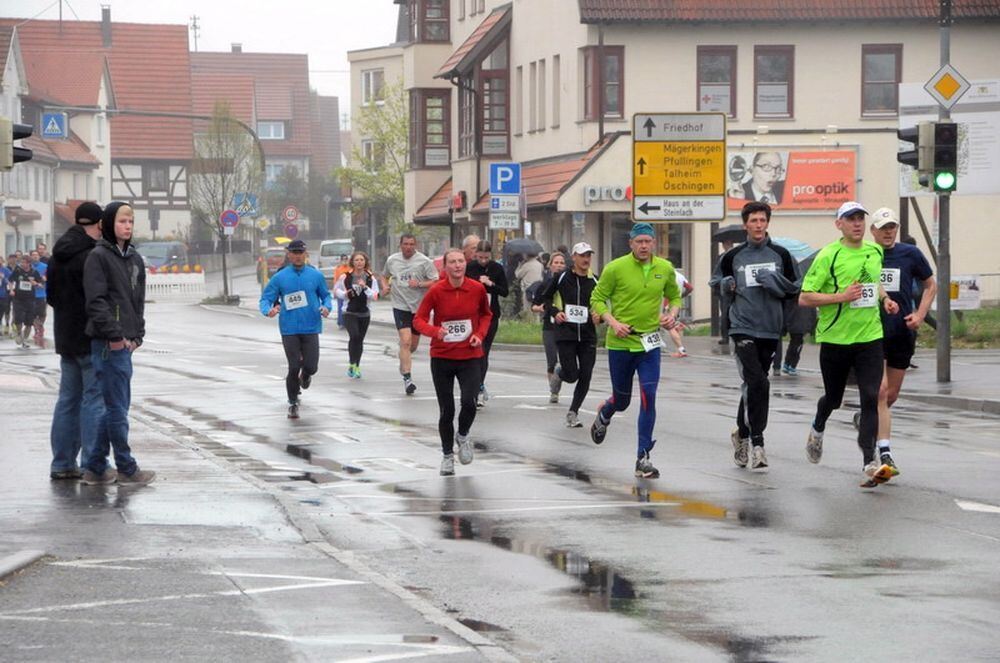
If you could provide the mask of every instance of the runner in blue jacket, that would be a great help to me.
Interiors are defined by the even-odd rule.
[[[306,263],[307,256],[305,243],[301,240],[294,240],[287,245],[289,265],[277,272],[270,280],[262,293],[259,303],[259,312],[268,317],[279,316],[279,327],[288,364],[286,379],[286,389],[289,403],[288,418],[298,419],[299,393],[310,386],[312,376],[317,372],[319,356],[319,336],[323,328],[322,318],[328,316],[332,306],[332,300],[324,278],[320,271]]]

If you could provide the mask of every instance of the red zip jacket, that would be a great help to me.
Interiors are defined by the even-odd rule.
[[[470,347],[469,340],[473,334],[482,339],[486,338],[492,319],[492,315],[485,287],[480,283],[466,277],[458,288],[454,287],[447,278],[438,281],[426,293],[414,317],[413,326],[418,332],[431,338],[430,356],[440,358],[458,360],[479,358],[483,356],[482,346]],[[443,340],[437,337],[442,326],[455,340]],[[435,324],[429,322],[432,310]]]

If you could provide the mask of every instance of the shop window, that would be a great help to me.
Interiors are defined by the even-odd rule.
[[[794,113],[794,46],[756,46],[754,56],[755,65],[754,72],[755,93],[754,98],[754,116],[762,118],[792,118]]]
[[[891,44],[873,45],[862,45],[862,88],[861,95],[863,116],[894,116],[898,114],[898,87],[901,80],[902,44]]]
[[[602,110],[604,118],[622,118],[624,111],[624,46],[612,46],[606,45],[602,47],[591,46],[584,49],[584,116],[585,120],[596,120]],[[603,50],[603,58],[598,54]],[[604,61],[598,63],[599,58]]]
[[[737,48],[733,46],[698,46],[697,51],[697,107],[699,111],[725,112],[729,118],[736,118],[736,68]]]
[[[446,168],[450,166],[450,90],[413,89],[410,93],[410,167],[419,169],[426,168]]]

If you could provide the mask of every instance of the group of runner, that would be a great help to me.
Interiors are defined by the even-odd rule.
[[[888,409],[896,399],[915,346],[915,331],[927,314],[935,292],[932,269],[916,247],[895,242],[899,225],[892,211],[884,207],[872,215],[871,231],[877,242],[864,241],[868,211],[856,201],[842,204],[835,223],[842,236],[818,252],[805,276],[787,250],[771,241],[768,232],[772,208],[765,202],[749,202],[741,212],[748,240],[721,255],[710,282],[725,300],[742,388],[731,438],[736,465],[759,471],[768,467],[764,444],[770,386],[768,378],[790,302],[820,309],[816,333],[824,390],[807,436],[807,458],[814,463],[820,462],[825,425],[832,411],[840,407],[850,371],[856,375],[861,403],[858,438],[863,464],[862,487],[874,487],[900,474],[890,451],[891,421]],[[551,401],[557,402],[561,383],[576,384],[565,422],[570,429],[582,427],[578,412],[588,392],[596,360],[597,322],[607,324],[606,344],[612,392],[601,405],[590,427],[591,440],[599,446],[604,440],[614,415],[630,407],[636,375],[640,386],[635,477],[659,478],[651,459],[664,332],[682,328],[678,316],[683,291],[672,263],[654,254],[656,233],[649,223],[635,223],[629,233],[630,252],[608,263],[599,278],[592,271],[593,248],[585,241],[576,244],[534,296],[533,303],[547,321],[557,360],[548,359]],[[430,338],[431,373],[439,408],[439,431],[442,448],[441,475],[454,475],[455,450],[462,465],[473,461],[473,447],[469,436],[478,408],[485,404],[489,352],[500,316],[499,299],[509,292],[504,270],[492,257],[491,243],[469,235],[460,248],[446,250],[440,276],[429,258],[416,250],[416,238],[408,233],[400,239],[400,251],[388,257],[381,277],[374,277],[366,254],[357,251],[351,258],[352,271],[341,276],[334,287],[337,298],[349,300],[345,314],[350,335],[348,375],[360,378],[361,349],[370,313],[367,305],[380,294],[390,296],[399,339],[399,367],[405,394],[412,395],[417,388],[412,378],[412,356],[423,334]],[[291,264],[270,281],[261,296],[260,311],[267,316],[281,315],[281,330],[289,367],[286,383],[290,418],[297,418],[300,389],[307,389],[318,362],[318,334],[331,308],[330,294],[319,272],[305,264],[305,244],[293,241],[288,247]],[[912,289],[915,281],[926,287],[917,307],[913,304]],[[454,382],[460,391],[457,430],[455,424]]]

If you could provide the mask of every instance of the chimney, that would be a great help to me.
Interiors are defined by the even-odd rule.
[[[231,52],[234,53],[242,53],[242,44],[240,43],[232,43],[231,46]]]
[[[102,19],[101,23],[102,41],[105,48],[111,47],[112,43],[111,9],[110,5],[101,5],[101,11]]]

